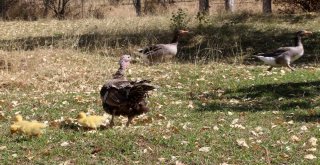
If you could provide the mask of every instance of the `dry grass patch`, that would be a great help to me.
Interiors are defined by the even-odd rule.
[[[22,82],[27,85],[31,85],[37,92],[46,91],[72,91],[87,90],[85,91],[95,90],[98,84],[102,84],[102,81],[105,80],[104,76],[109,75],[113,70],[107,65],[111,65],[114,61],[98,56],[91,56],[87,54],[78,52],[71,50],[37,50],[35,51],[21,52],[23,51],[3,52],[1,53],[1,57],[6,63],[10,64],[10,69],[2,70],[1,82],[9,82],[13,83]]]

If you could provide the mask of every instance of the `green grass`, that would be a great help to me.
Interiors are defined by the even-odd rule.
[[[8,129],[12,116],[18,112],[31,119],[50,122],[62,118],[75,118],[78,112],[87,111],[93,114],[104,114],[99,99],[99,88],[117,66],[116,58],[105,57],[94,54],[90,55],[67,50],[61,50],[54,52],[43,50],[36,50],[27,54],[38,54],[34,56],[46,58],[47,67],[30,70],[26,70],[27,77],[21,77],[6,82],[12,84],[11,88],[1,88],[1,110],[4,114],[0,127],[0,138],[1,146],[7,146],[1,152],[1,163],[6,164],[26,163],[31,164],[57,164],[69,161],[79,164],[154,164],[158,162],[162,164],[173,164],[177,161],[189,164],[217,164],[225,162],[231,164],[267,164],[269,159],[272,164],[292,163],[303,164],[319,164],[319,159],[309,160],[302,158],[309,153],[319,157],[319,146],[311,146],[308,140],[312,137],[320,138],[319,128],[320,114],[319,102],[319,81],[320,71],[317,67],[296,65],[297,71],[292,72],[285,68],[277,68],[272,72],[267,72],[265,66],[252,66],[211,63],[204,65],[170,63],[149,67],[143,65],[139,63],[131,65],[131,72],[127,76],[134,79],[140,77],[150,79],[161,88],[151,93],[149,100],[152,111],[146,115],[152,118],[152,122],[143,122],[142,118],[137,118],[134,124],[128,128],[123,127],[126,119],[116,119],[116,127],[112,129],[103,129],[93,133],[72,127],[48,127],[43,135],[38,138],[32,138],[10,134]],[[244,138],[249,148],[238,146],[236,140]],[[11,71],[1,73],[8,76],[14,77],[20,73]],[[209,152],[199,152],[200,147],[211,147]],[[299,137],[300,141],[296,142],[291,140],[292,135]],[[310,148],[317,148],[316,152],[306,151]],[[301,126],[306,126],[309,130],[301,131]],[[11,56],[19,56],[17,52],[11,52]],[[56,80],[59,76],[64,76],[63,81]],[[60,146],[64,142],[68,142],[69,146]],[[100,150],[95,155],[91,154],[94,150]],[[76,66],[82,62],[81,70]],[[157,114],[161,114],[166,118],[159,118]],[[256,127],[262,127],[261,131],[256,131]],[[55,68],[63,64],[65,68]],[[34,76],[42,78],[30,80]],[[14,82],[24,81],[24,85]],[[232,125],[236,118],[238,121]],[[52,82],[52,77],[57,83]],[[37,65],[41,66],[41,60]],[[83,89],[78,88],[83,85]]]
[[[45,29],[53,36],[61,37],[61,47],[33,47],[31,51],[24,51],[20,49],[0,52],[0,164],[58,164],[62,163],[87,164],[174,164],[180,162],[188,164],[319,164],[319,145],[313,146],[308,142],[311,137],[320,138],[320,87],[320,70],[316,60],[318,53],[317,41],[318,41],[317,17],[302,15],[283,17],[250,16],[244,14],[240,15],[214,17],[215,23],[199,29],[195,23],[190,25],[195,34],[184,39],[181,45],[179,55],[187,57],[192,55],[212,58],[216,61],[180,61],[152,66],[147,66],[139,61],[131,65],[127,75],[129,79],[149,79],[160,88],[150,94],[149,101],[151,112],[135,119],[133,125],[124,128],[126,118],[116,118],[116,126],[112,129],[100,129],[95,132],[87,131],[71,124],[60,123],[61,119],[75,118],[80,111],[102,115],[103,112],[99,96],[100,87],[116,70],[118,66],[117,60],[120,53],[130,52],[141,45],[160,40],[170,40],[166,35],[169,31],[169,23],[161,16],[163,24],[156,26],[156,17],[130,20],[131,26],[123,24],[118,32],[116,27],[120,20],[113,21],[84,20],[89,25],[97,24],[97,31],[106,35],[114,33],[110,40],[120,40],[117,47],[106,44],[97,51],[84,51],[80,49],[72,49],[73,40],[69,40],[66,34],[86,34],[84,27],[77,32],[69,30],[81,25],[81,20],[69,21],[20,22],[1,22],[3,40],[9,40],[9,45],[20,38],[22,42],[27,38],[37,41],[37,37],[46,37],[38,28],[47,24],[55,26]],[[240,64],[242,58],[249,56],[249,52],[264,50],[291,42],[289,34],[301,28],[312,30],[316,34],[307,40],[306,52],[313,60],[300,59],[293,65],[297,70],[293,72],[286,68],[276,68],[271,72],[266,71],[268,67],[259,64],[253,65]],[[13,116],[18,113],[28,119],[51,123],[42,136],[34,138],[10,134],[9,128]],[[233,64],[220,63],[225,57],[216,50],[221,50],[233,60]],[[21,27],[39,26],[27,32],[21,32]],[[244,139],[249,147],[244,147],[237,144],[238,139]],[[13,25],[17,27],[17,34],[7,35]],[[311,153],[318,158],[309,161],[303,157]],[[271,44],[265,44],[265,38],[277,39]],[[208,152],[199,151],[203,147],[211,147]],[[120,41],[128,41],[128,45],[122,45]],[[6,46],[1,42],[1,48]],[[308,150],[315,147],[315,151]],[[20,23],[24,26],[14,25]],[[51,124],[57,122],[58,126]]]

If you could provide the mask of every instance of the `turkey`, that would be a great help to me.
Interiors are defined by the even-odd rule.
[[[127,81],[124,75],[126,69],[129,65],[131,60],[131,55],[123,55],[120,59],[119,64],[120,66],[117,72],[113,75],[113,79],[109,80],[106,84],[104,84],[100,91],[100,96],[102,101],[102,105],[105,112],[112,115],[110,123],[111,128],[114,124],[114,117],[122,115],[128,117],[128,121],[125,126],[129,126],[131,122],[134,117],[147,112],[150,110],[147,106],[147,102],[146,99],[148,92],[156,88],[155,86],[150,84],[150,81],[146,80],[138,81]]]

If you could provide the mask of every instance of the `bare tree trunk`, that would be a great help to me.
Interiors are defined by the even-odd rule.
[[[141,0],[133,0],[134,8],[135,6],[137,16],[141,16]]]
[[[83,19],[84,15],[84,4],[85,0],[81,0],[81,16]]]
[[[48,0],[49,2],[49,6],[48,4],[49,9],[50,9],[55,13],[55,17],[57,17],[59,19],[64,19],[65,17],[66,8],[67,9],[69,4],[68,4],[70,0]]]
[[[272,13],[272,2],[271,1],[273,0],[263,0],[263,12],[264,14],[268,14]]]
[[[235,7],[234,0],[225,0],[225,8],[227,12],[229,12],[233,13],[235,11]]]
[[[2,0],[0,2],[0,11],[2,19],[6,18],[5,17],[5,9],[6,1]]]
[[[49,4],[50,2],[49,1],[51,0],[43,0],[44,8],[43,17],[47,17],[49,8]]]
[[[209,4],[209,0],[199,0],[199,12],[202,13],[209,14],[209,8],[210,8]]]

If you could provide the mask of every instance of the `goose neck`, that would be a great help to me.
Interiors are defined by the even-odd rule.
[[[295,41],[295,46],[302,46],[302,41],[301,36],[296,36]]]
[[[172,42],[171,40],[172,45],[174,43],[178,43],[179,37],[180,37],[178,33],[176,33],[173,37]]]

